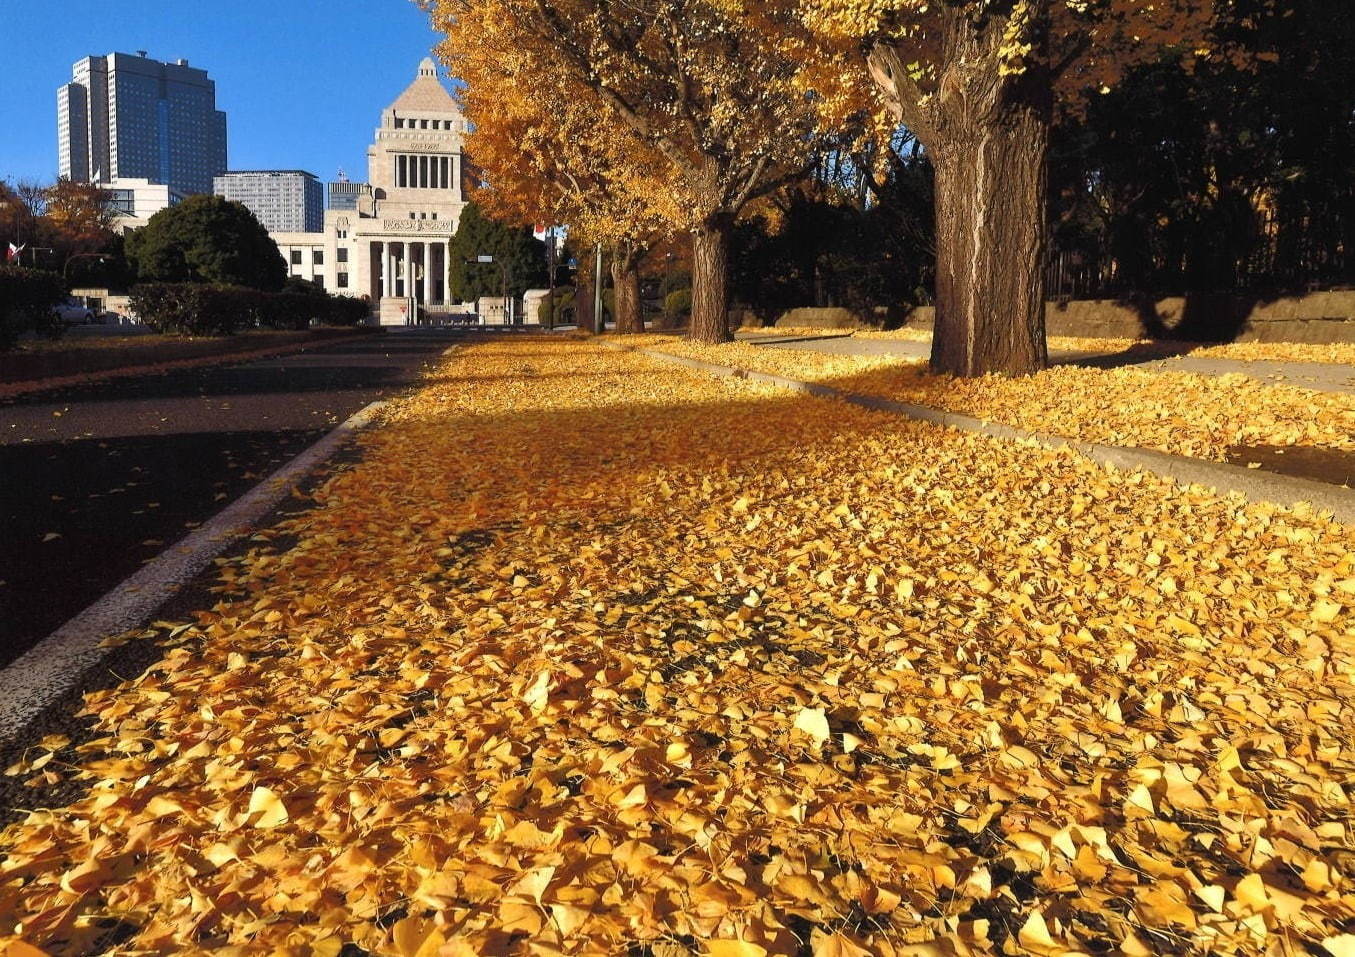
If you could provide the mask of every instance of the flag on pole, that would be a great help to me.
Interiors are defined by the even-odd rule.
[[[8,243],[7,262],[15,262],[19,261],[20,253],[26,248],[26,244],[16,246],[13,242]]]

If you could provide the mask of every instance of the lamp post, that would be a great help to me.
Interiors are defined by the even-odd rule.
[[[63,279],[63,283],[69,286],[69,265],[74,261],[83,258],[93,258],[102,263],[108,262],[109,258],[106,254],[98,253],[78,253],[71,256],[66,260],[62,271]]]
[[[603,273],[603,255],[602,242],[597,242],[595,249],[594,313],[594,324],[597,335],[605,334],[605,317],[603,311],[603,295],[602,291]]]

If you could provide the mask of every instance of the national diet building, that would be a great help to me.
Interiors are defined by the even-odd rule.
[[[463,187],[463,142],[468,123],[439,79],[433,59],[424,58],[412,83],[382,114],[374,143],[368,149],[369,183],[358,191],[354,209],[327,209],[322,232],[272,232],[291,275],[320,282],[331,293],[370,298],[382,324],[406,324],[418,313],[441,313],[449,310],[449,243],[466,203]]]

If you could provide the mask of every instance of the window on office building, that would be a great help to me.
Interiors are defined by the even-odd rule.
[[[348,263],[348,247],[341,247],[336,250],[336,261],[339,263]]]
[[[336,276],[336,284],[337,288],[344,289],[348,288],[349,284],[349,274],[346,272],[339,272]]]
[[[313,250],[313,265],[324,265],[324,251],[320,249]]]
[[[300,250],[291,250],[290,255],[290,261],[293,266],[300,266],[302,263],[302,254]]]

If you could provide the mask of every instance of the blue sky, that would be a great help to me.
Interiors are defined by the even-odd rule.
[[[351,180],[366,180],[366,150],[383,109],[414,79],[418,64],[436,41],[425,13],[409,0],[3,0],[0,27],[6,37],[0,71],[0,178],[50,181],[56,177],[55,89],[70,79],[72,63],[85,56],[145,49],[152,58],[171,61],[181,57],[206,70],[216,83],[218,108],[228,113],[229,162],[233,169],[300,168],[329,181],[342,166]]]

